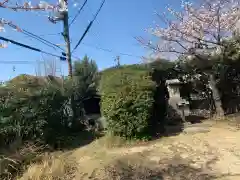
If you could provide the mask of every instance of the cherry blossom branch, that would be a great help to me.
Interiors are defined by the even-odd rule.
[[[10,21],[6,20],[2,18],[0,18],[0,30],[4,31],[5,30],[4,26],[7,25],[11,27],[15,30],[19,31],[20,33],[22,31],[21,28],[20,28],[16,25]]]
[[[55,10],[61,7],[57,4],[58,5],[52,5],[46,2],[40,1],[40,3],[34,6],[31,5],[31,2],[26,2],[22,5],[15,4],[17,5],[15,6],[8,6],[5,4],[9,1],[7,0],[6,0],[1,3],[0,2],[0,7],[3,8],[14,10],[14,11],[21,10],[29,11],[34,10],[34,11],[38,10],[42,11],[51,10]]]
[[[224,47],[224,44],[222,42],[223,38],[231,36],[236,27],[236,23],[240,20],[240,4],[238,0],[203,0],[203,3],[197,6],[195,6],[188,2],[183,2],[183,6],[184,10],[182,12],[178,12],[168,7],[168,11],[175,19],[170,18],[164,13],[161,15],[157,14],[160,19],[167,25],[167,28],[161,28],[158,26],[149,32],[154,35],[160,39],[159,44],[155,45],[155,47],[151,44],[150,48],[155,51],[162,52],[166,52],[168,49],[168,52],[181,54],[184,53],[175,49],[180,48],[188,54],[190,50],[198,48],[203,48]],[[149,47],[149,43],[145,44]],[[159,47],[163,45],[163,48]]]
[[[4,0],[3,2],[0,2],[0,6],[1,6],[8,2],[8,0]]]
[[[142,45],[151,49],[160,53],[163,52],[161,53],[166,52],[171,53],[175,53],[183,55],[185,54],[185,52],[181,52],[173,49],[172,50],[168,49],[164,50],[165,49],[160,49],[160,48],[159,46],[155,46],[153,45],[149,42],[145,43],[147,42],[141,37],[135,37],[136,40]]]
[[[170,27],[169,31],[172,30],[170,31],[174,31],[174,30],[178,32],[182,39],[182,40],[186,41],[190,43],[194,43],[194,41],[190,41],[188,40],[190,36],[193,40],[194,39],[198,41],[199,39],[204,42],[207,43],[213,44],[216,45],[220,45],[222,44],[212,41],[206,40],[202,38],[195,36],[193,34],[185,32],[180,30],[180,28],[174,27],[172,22],[166,18],[164,22]],[[208,34],[213,36],[210,32],[204,31],[205,34]],[[192,29],[193,30],[197,32],[199,31],[193,26]],[[187,37],[189,37],[187,38],[183,38],[184,36]],[[159,15],[158,13],[158,17],[162,17]],[[163,18],[165,17],[161,18],[161,19],[165,19]]]
[[[14,25],[11,21],[8,21],[2,18],[0,18],[0,32],[6,31],[5,30],[4,26],[7,25],[8,25],[14,29],[18,31],[22,31],[21,30],[18,26]],[[8,46],[8,42],[5,42],[1,43],[0,41],[0,48],[7,48]]]

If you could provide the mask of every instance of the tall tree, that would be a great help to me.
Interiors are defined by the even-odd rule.
[[[168,9],[168,13],[158,14],[158,17],[167,25],[163,27],[158,25],[157,27],[150,29],[150,32],[159,39],[159,44],[144,41],[141,37],[139,41],[150,48],[157,53],[170,53],[187,56],[189,60],[194,59],[198,59],[205,63],[204,61],[208,61],[212,55],[220,54],[225,47],[223,40],[228,37],[232,36],[237,29],[237,25],[239,24],[240,14],[240,6],[238,0],[201,0],[200,3],[193,4],[193,3],[182,1],[182,11],[177,11],[169,7]],[[215,86],[215,80],[211,73],[209,73],[210,78],[210,83],[215,99],[219,99],[219,94]],[[216,101],[215,103],[217,107],[217,113],[222,114],[221,101]]]
[[[95,95],[97,90],[98,76],[98,68],[96,62],[88,57],[89,56],[84,56],[83,60],[75,62],[74,67],[74,73],[73,71],[75,81],[78,85],[79,91],[85,92],[86,95]]]
[[[85,56],[83,59],[83,60],[75,62],[75,63],[73,67],[73,76],[75,100],[77,107],[81,109],[82,107],[83,109],[83,101],[88,98],[91,97],[95,96],[97,94],[98,74],[98,70],[96,62],[88,57],[89,56]]]

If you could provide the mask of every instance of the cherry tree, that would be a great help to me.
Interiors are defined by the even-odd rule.
[[[240,4],[239,0],[201,0],[201,3],[197,4],[189,3],[191,2],[182,1],[182,11],[177,11],[168,6],[167,10],[168,13],[157,14],[161,21],[165,23],[166,27],[162,28],[160,25],[156,25],[156,27],[147,30],[152,34],[159,39],[158,44],[153,44],[151,41],[147,42],[140,38],[138,40],[145,45],[150,48],[156,53],[173,53],[179,55],[190,55],[197,54],[199,49],[216,49],[218,53],[224,45],[222,42],[225,38],[229,37],[239,28],[240,22]]]
[[[153,28],[146,30],[158,39],[158,42],[155,44],[150,41],[146,41],[142,38],[138,38],[139,41],[159,55],[163,55],[167,53],[174,54],[178,56],[185,56],[188,60],[197,59],[203,62],[213,55],[216,54],[220,54],[225,47],[224,40],[232,36],[239,30],[240,20],[240,4],[239,0],[202,0],[199,2],[194,4],[186,1],[182,1],[182,10],[177,11],[170,7],[167,7],[167,13],[157,13],[158,18],[167,26],[163,27],[157,25]],[[212,75],[208,74],[210,78],[209,82],[214,98],[218,100],[220,96],[215,86],[216,84]],[[218,112],[216,113],[222,114],[221,103],[220,101],[214,101]]]

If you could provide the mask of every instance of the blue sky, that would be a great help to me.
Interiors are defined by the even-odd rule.
[[[158,20],[154,12],[156,11],[160,12],[165,11],[166,4],[170,4],[174,7],[179,7],[180,3],[180,0],[107,0],[103,8],[89,32],[86,36],[83,42],[78,48],[74,54],[74,56],[81,58],[86,54],[97,62],[99,69],[103,69],[114,65],[114,58],[118,55],[120,55],[121,64],[127,64],[138,63],[142,61],[138,56],[146,56],[150,51],[145,49],[133,38],[136,36],[142,36],[146,38],[152,38],[144,30],[155,25],[153,22]],[[56,44],[63,44],[64,41],[61,35],[51,35],[62,32],[62,23],[52,24],[47,19],[48,12],[16,12],[6,9],[0,9],[0,17],[12,21],[20,27],[33,33],[39,35],[44,35],[42,37]],[[37,52],[31,51],[12,44],[10,44],[8,48],[0,49],[1,58],[0,61],[0,80],[7,80],[19,74],[36,74],[37,61],[41,60],[42,55]],[[72,42],[72,48],[77,42],[100,5],[102,0],[88,0],[87,5],[75,22],[71,27],[70,31]],[[55,50],[39,42],[9,28],[6,28],[6,32],[0,34],[0,35],[38,48],[56,54],[61,54],[61,51]],[[53,59],[63,74],[67,74],[67,62],[61,62],[53,57],[44,55],[44,60],[49,60]],[[76,14],[77,8],[72,7],[73,1],[69,1],[70,7],[69,6],[70,20]],[[115,52],[111,53],[97,49],[91,46],[96,46],[101,48],[110,49]],[[11,64],[2,63],[2,61],[17,61]],[[135,55],[133,56],[126,56],[119,54],[124,53]],[[75,2],[81,4],[85,0],[75,0]],[[18,61],[28,61],[28,64],[22,64]],[[32,2],[32,5],[38,1],[36,0]],[[15,66],[15,71],[13,71],[13,66]]]

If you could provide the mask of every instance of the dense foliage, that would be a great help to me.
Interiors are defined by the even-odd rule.
[[[154,96],[155,86],[148,71],[140,66],[134,65],[136,66],[123,66],[118,68],[114,68],[106,71],[102,74],[101,79],[100,85],[101,101],[101,110],[102,114],[107,120],[107,125],[108,131],[115,135],[119,135],[128,138],[141,138],[148,137],[151,125],[151,116],[153,108],[154,102]]]
[[[44,151],[47,149],[46,147],[61,149],[68,148],[84,142],[84,138],[88,139],[93,138],[92,132],[85,132],[86,126],[82,117],[84,110],[83,112],[82,100],[91,96],[96,93],[95,82],[94,78],[97,72],[97,68],[94,61],[84,60],[75,64],[74,69],[74,79],[65,78],[65,79],[53,76],[42,76],[21,75],[16,77],[0,86],[0,166],[0,179],[3,179],[23,168],[31,162],[38,153],[37,150]],[[6,159],[5,156],[9,157],[13,154],[19,154],[18,156],[13,158],[14,161]],[[18,163],[11,163],[16,161]],[[31,143],[30,147],[27,146]]]
[[[76,120],[73,124],[73,128],[74,130],[76,126],[76,130],[77,132],[79,128],[79,125],[75,126],[75,123],[79,124],[79,121],[83,124],[89,128],[95,127],[95,123],[89,124],[90,118],[85,115],[87,115],[95,112],[100,113],[99,101],[101,100],[95,98],[99,95],[97,95],[97,88],[99,79],[98,72],[98,68],[96,62],[88,57],[89,56],[84,56],[84,57],[81,61],[77,61],[74,63],[73,70],[73,79],[72,83],[73,93],[72,100],[74,103],[73,111],[74,113],[74,119]]]
[[[214,77],[215,83],[215,87],[218,91],[221,99],[221,105],[225,113],[226,114],[230,113],[234,113],[240,110],[239,106],[240,102],[239,100],[240,90],[239,92],[240,86],[239,87],[240,77],[240,61],[239,49],[240,45],[239,36],[237,35],[232,38],[223,41],[223,48],[221,49],[221,53],[210,56],[202,56],[200,53],[197,57],[190,59],[185,56],[180,56],[178,63],[178,69],[182,72],[178,74],[180,78],[188,87],[189,92],[186,91],[186,88],[183,92],[185,93],[185,97],[189,100],[189,93],[196,94],[199,96],[204,96],[201,98],[205,98],[211,100],[211,90],[208,86],[210,81],[210,76]]]
[[[95,96],[97,92],[98,80],[99,80],[98,73],[98,68],[96,63],[94,60],[88,59],[90,58],[86,56],[80,61],[76,61],[74,65],[74,72],[73,70],[74,77],[74,81],[76,85],[76,94],[80,99],[83,98],[84,100],[84,97],[80,97],[80,95],[84,94],[86,96]]]
[[[0,107],[1,111],[0,118],[0,141],[1,145],[6,145],[12,142],[17,139],[26,140],[41,140],[47,142],[52,142],[56,141],[56,137],[64,131],[67,123],[67,115],[65,112],[65,106],[68,100],[69,95],[67,91],[60,87],[56,86],[51,83],[45,85],[40,88],[36,88],[36,84],[32,85],[26,82],[24,85],[22,82],[21,86],[9,87],[1,87],[1,102]]]
[[[51,76],[41,77],[26,75],[21,75],[5,83],[5,86],[0,86],[0,95],[1,99],[0,108],[0,145],[8,145],[17,140],[26,141],[28,140],[33,141],[40,141],[45,144],[53,144],[55,147],[63,137],[69,135],[73,132],[72,125],[75,121],[74,128],[75,132],[84,130],[84,123],[82,117],[84,111],[83,110],[82,101],[86,98],[93,96],[96,92],[96,81],[97,67],[95,62],[86,57],[80,62],[76,62],[74,66],[74,77],[72,80],[68,79],[63,79]],[[71,101],[74,94],[74,109],[71,105]],[[73,116],[75,110],[76,115]]]

